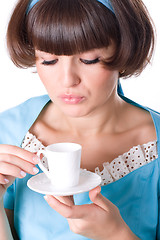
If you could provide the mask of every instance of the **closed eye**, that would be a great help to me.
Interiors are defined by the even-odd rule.
[[[47,61],[45,60],[41,63],[44,65],[55,65],[53,64],[57,63],[58,60],[56,58],[55,60]]]
[[[85,64],[95,64],[99,62],[101,60],[98,58],[91,60],[80,59],[81,62]]]

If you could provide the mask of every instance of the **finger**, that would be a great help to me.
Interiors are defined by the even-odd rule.
[[[66,196],[60,197],[62,196],[58,197],[60,196],[54,196],[56,199],[65,204],[69,206],[73,206],[74,205],[74,201],[73,196]]]
[[[76,219],[83,218],[87,213],[87,205],[77,206],[74,205],[70,206],[67,205],[59,201],[59,200],[52,196],[48,195],[44,197],[44,198],[51,207],[60,214],[64,217],[68,219]]]
[[[0,184],[8,184],[9,183],[9,179],[4,175],[1,175],[0,173]]]
[[[7,190],[8,187],[9,186],[14,182],[15,178],[16,177],[5,175],[0,174],[0,184],[5,187],[6,187]]]
[[[71,206],[69,206],[61,202],[61,201],[54,197],[49,195],[45,195],[47,196],[44,196],[44,198],[51,207],[52,208],[63,216],[67,218],[71,215]]]
[[[1,171],[1,164],[5,165],[3,164],[6,163],[4,162],[9,163],[16,166],[22,170],[30,174],[35,174],[39,172],[39,169],[36,168],[33,163],[28,163],[30,162],[26,161],[25,160],[13,155],[5,154],[0,154],[0,173]]]
[[[111,202],[100,193],[101,189],[101,187],[99,186],[95,188],[89,192],[89,196],[92,202],[100,207],[106,211],[109,211],[110,208],[114,206],[112,202]]]
[[[0,144],[0,154],[8,154],[13,155],[25,160],[26,161],[36,164],[40,161],[39,160],[38,156],[34,153],[28,151],[19,147],[10,145]]]
[[[0,174],[3,175],[7,175],[9,176],[22,178],[26,176],[26,173],[18,167],[14,165],[2,162],[1,161],[0,168]]]
[[[33,175],[37,173],[38,173],[39,169],[36,168],[32,166],[33,167],[29,166],[25,167],[23,166],[22,168],[18,166],[14,165],[10,163],[4,162],[0,162],[0,174],[3,175],[7,175],[15,177],[22,178],[26,176],[26,173],[32,174]]]

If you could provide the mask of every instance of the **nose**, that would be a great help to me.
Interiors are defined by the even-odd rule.
[[[70,63],[72,62],[65,64],[61,70],[62,75],[61,76],[63,87],[68,88],[77,86],[81,81],[80,76],[78,72],[78,70],[74,63]]]

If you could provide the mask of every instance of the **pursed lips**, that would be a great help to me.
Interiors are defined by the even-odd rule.
[[[86,97],[82,96],[71,94],[63,94],[58,97],[64,102],[70,104],[77,104],[83,101],[85,98]]]

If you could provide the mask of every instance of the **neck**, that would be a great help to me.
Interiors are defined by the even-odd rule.
[[[55,117],[62,120],[60,122],[55,120],[56,119],[52,120],[59,123],[55,126],[58,128],[62,128],[62,126],[63,126],[65,130],[69,130],[72,134],[79,136],[84,136],[93,135],[91,136],[105,132],[111,133],[116,131],[120,117],[121,113],[122,115],[124,102],[117,94],[114,96],[112,96],[108,102],[102,106],[97,110],[94,111],[86,116],[75,118],[67,116],[62,112],[55,106],[53,108],[53,116],[57,116]]]

